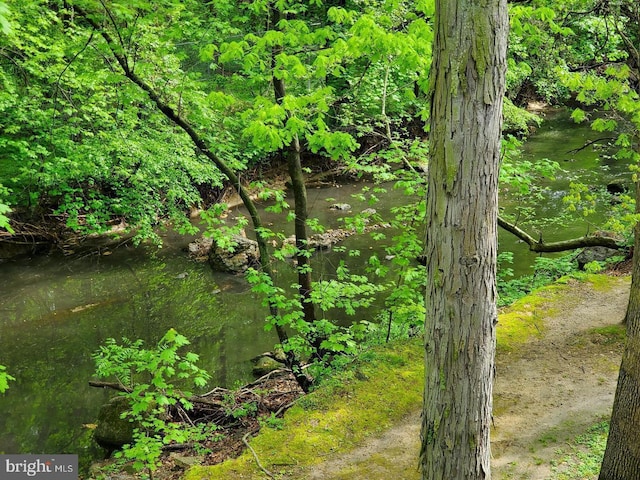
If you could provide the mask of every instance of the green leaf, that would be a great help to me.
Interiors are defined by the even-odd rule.
[[[587,118],[586,113],[582,110],[578,108],[577,108],[572,112],[571,117],[574,121],[574,122],[579,123],[583,122]]]

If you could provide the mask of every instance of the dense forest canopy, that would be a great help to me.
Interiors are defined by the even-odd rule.
[[[431,53],[433,5],[431,1],[263,2],[101,2],[31,1],[7,3],[2,9],[3,31],[0,39],[3,111],[0,177],[1,215],[11,206],[18,222],[34,216],[58,220],[81,233],[100,232],[121,222],[137,230],[139,238],[154,237],[153,227],[168,219],[188,230],[185,211],[215,201],[225,181],[224,175],[158,107],[158,101],[193,126],[212,152],[237,173],[277,161],[279,151],[301,137],[303,158],[311,169],[335,159],[358,169],[375,154],[380,162],[386,149],[399,157],[415,139],[423,138]],[[521,108],[533,99],[559,104],[574,99],[590,107],[619,110],[610,100],[597,98],[606,87],[594,82],[630,84],[637,82],[637,61],[631,57],[635,38],[624,22],[633,22],[633,3],[535,1],[515,3],[509,7],[511,23],[504,132],[522,137],[538,119]],[[530,164],[520,168],[516,159],[504,168],[506,179],[528,179]],[[278,103],[273,91],[274,78],[286,85],[284,100]],[[606,129],[610,120],[600,119]],[[620,139],[621,146],[634,143]]]

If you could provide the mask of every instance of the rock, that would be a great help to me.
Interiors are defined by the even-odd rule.
[[[172,453],[170,456],[174,461],[177,466],[184,468],[188,468],[202,464],[204,460],[205,456],[186,456],[176,453]]]
[[[314,249],[320,251],[325,251],[331,249],[332,245],[338,241],[333,237],[330,232],[324,232],[326,233],[312,235],[309,239],[309,246]]]
[[[282,368],[286,362],[286,354],[281,350],[276,350],[273,352],[266,352],[251,359],[253,365],[253,373],[256,378],[258,378],[272,371]]]
[[[344,211],[351,210],[352,206],[346,203],[337,203],[329,206],[329,209],[333,210],[337,210]]]
[[[235,244],[231,250],[225,248],[221,248],[214,244],[209,251],[208,259],[210,264],[214,270],[231,273],[243,273],[250,267],[259,265],[259,252],[257,242],[239,235],[234,235],[233,240]]]
[[[585,265],[594,261],[604,261],[614,256],[623,254],[618,250],[600,246],[590,247],[584,249],[581,253],[576,256],[576,261],[577,259],[579,269],[583,271]]]
[[[213,244],[213,240],[208,237],[202,237],[188,244],[188,252],[190,257],[196,261],[203,262],[207,261],[209,254]]]
[[[258,378],[263,376],[272,371],[277,370],[283,367],[283,364],[272,358],[265,356],[258,359],[252,369],[253,375]]]
[[[121,418],[122,413],[130,409],[130,404],[128,399],[122,396],[116,396],[107,403],[102,406],[98,414],[97,426],[94,432],[94,438],[99,445],[106,449],[111,450],[122,447],[123,445],[131,443],[133,439],[133,431],[136,426],[134,422],[130,422],[128,418]]]

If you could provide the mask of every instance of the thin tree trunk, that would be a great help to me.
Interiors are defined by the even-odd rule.
[[[504,90],[508,20],[505,0],[437,0],[436,5],[434,57],[431,72],[431,156],[428,177],[427,212],[427,307],[425,343],[425,387],[420,464],[423,480],[469,480],[490,478],[490,429],[494,367],[496,308],[497,193],[501,130],[501,113]]]
[[[294,211],[295,215],[294,230],[296,241],[296,250],[295,259],[297,267],[299,290],[300,297],[305,321],[312,323],[316,321],[314,306],[311,301],[312,283],[311,277],[310,258],[311,254],[308,243],[307,224],[308,213],[306,188],[301,163],[301,148],[298,136],[294,135],[292,142],[286,148],[286,154],[288,169],[294,195]],[[283,80],[275,75],[272,78],[275,99],[277,103],[281,105],[286,94],[286,87]],[[272,9],[273,28],[278,29],[278,23],[284,18],[278,7],[274,5]],[[282,51],[282,46],[274,46],[272,52],[272,70],[275,70],[276,58]],[[317,349],[320,345],[314,345]]]
[[[263,271],[273,280],[274,278],[267,240],[261,235],[262,223],[257,208],[250,195],[241,183],[235,172],[221,159],[211,151],[208,144],[196,131],[190,123],[176,112],[172,107],[162,100],[155,90],[130,68],[126,57],[120,53],[110,35],[82,9],[76,6],[76,11],[97,31],[101,34],[126,77],[144,91],[166,117],[185,132],[202,154],[206,156],[226,177],[231,184],[235,188],[250,216],[255,233],[259,251],[259,260]],[[287,352],[287,367],[292,369],[300,386],[307,393],[311,383],[309,379],[302,371],[300,361],[293,352]],[[283,326],[276,324],[275,327],[279,341],[282,345],[288,341],[288,335]],[[274,317],[278,317],[278,309],[274,302],[269,301],[269,313]]]

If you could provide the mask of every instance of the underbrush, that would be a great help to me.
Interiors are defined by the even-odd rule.
[[[498,257],[497,287],[498,291],[498,306],[502,307],[510,305],[538,288],[551,284],[564,277],[579,279],[584,279],[590,274],[599,273],[612,267],[623,260],[624,256],[614,256],[604,262],[596,261],[586,264],[584,270],[579,270],[576,260],[576,253],[571,253],[557,258],[539,257],[534,260],[533,273],[516,278],[511,278],[514,274],[509,265],[513,263],[513,252],[502,252]]]
[[[569,446],[557,452],[559,460],[555,461],[552,466],[553,475],[552,480],[577,480],[594,479],[598,476],[605,449],[609,426],[608,421],[602,421],[589,428],[586,433],[578,436],[575,439]]]

